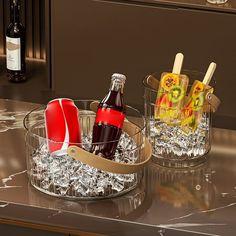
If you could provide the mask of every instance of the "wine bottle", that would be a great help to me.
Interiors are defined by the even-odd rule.
[[[9,81],[14,82],[20,82],[25,80],[26,79],[25,74],[25,29],[20,20],[20,0],[11,0],[10,7],[10,23],[7,28],[6,33],[6,64]]]

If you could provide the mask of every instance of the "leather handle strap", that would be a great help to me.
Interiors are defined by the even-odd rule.
[[[151,145],[147,140],[147,138],[145,138],[143,152],[146,153],[145,156],[145,160],[141,162],[132,164],[121,163],[106,159],[96,155],[90,153],[76,146],[70,146],[68,149],[68,155],[75,159],[80,161],[85,164],[87,164],[95,168],[105,171],[120,174],[128,174],[135,173],[143,169],[150,159],[151,155]]]
[[[206,101],[209,102],[207,103],[211,105],[211,110],[214,112],[216,112],[221,102],[219,98],[215,95],[212,93],[210,92],[206,94]]]
[[[159,85],[159,80],[157,79],[152,75],[149,75],[145,78],[144,83],[145,85],[152,89],[156,91],[158,91]]]
[[[125,121],[123,125],[123,129],[129,136],[133,138],[137,146],[140,150],[138,154],[141,161],[133,164],[124,163],[120,163],[110,160],[104,158],[97,155],[91,153],[77,146],[71,146],[67,149],[68,155],[75,159],[80,161],[85,164],[87,164],[95,168],[101,169],[101,170],[114,173],[123,174],[129,174],[137,172],[143,169],[150,159],[152,155],[152,147],[150,143],[146,137],[142,134],[142,130],[137,126],[129,121]],[[96,113],[99,101],[94,101],[90,103],[90,109]]]

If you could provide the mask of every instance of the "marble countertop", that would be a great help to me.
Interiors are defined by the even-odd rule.
[[[49,196],[36,190],[28,181],[26,166],[26,153],[24,137],[24,130],[22,121],[26,113],[39,105],[37,104],[0,99],[0,138],[1,142],[0,149],[0,223],[16,224],[20,222],[28,225],[41,227],[45,226],[53,228],[61,232],[73,233],[88,232],[105,235],[157,235],[161,236],[170,235],[211,235],[234,236],[236,232],[236,220],[235,216],[236,206],[236,131],[223,129],[213,129],[213,137],[212,150],[208,155],[209,159],[205,164],[195,168],[180,170],[169,169],[158,166],[151,162],[146,170],[141,184],[134,190],[122,196],[110,199],[93,201],[71,201]]]

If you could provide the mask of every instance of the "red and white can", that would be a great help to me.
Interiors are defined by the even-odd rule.
[[[60,99],[55,99],[49,102],[45,111],[45,119],[46,135],[48,142],[48,148],[51,153],[58,154],[66,154],[67,148],[71,145],[77,145],[81,143],[81,139],[79,119],[79,113],[78,109],[74,103],[73,100],[65,98],[58,98]]]

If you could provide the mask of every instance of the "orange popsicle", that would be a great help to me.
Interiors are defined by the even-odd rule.
[[[216,68],[216,65],[213,61],[209,66],[207,71],[202,82],[201,81],[195,80],[192,86],[189,94],[184,105],[181,116],[181,125],[183,130],[188,133],[189,131],[193,131],[197,128],[202,116],[203,112],[203,108],[204,106],[207,87],[210,82]]]

